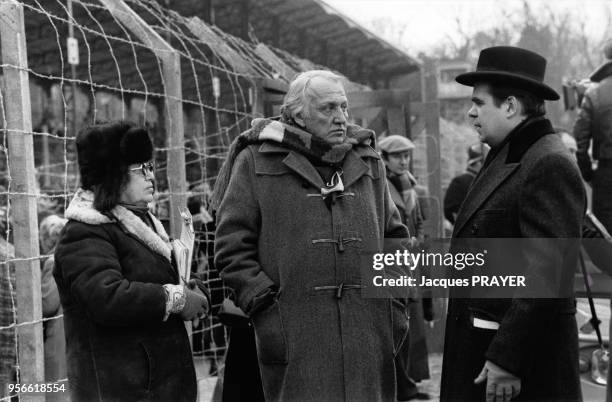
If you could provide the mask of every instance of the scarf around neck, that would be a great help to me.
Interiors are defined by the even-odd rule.
[[[398,174],[393,172],[389,169],[387,169],[387,177],[392,184],[396,187],[401,196],[406,208],[406,213],[410,213],[415,207],[417,202],[417,194],[414,188],[417,182],[416,178],[408,171]]]
[[[374,145],[375,135],[373,131],[351,124],[347,125],[347,133],[343,142],[338,144],[332,144],[296,126],[271,119],[257,118],[251,122],[251,128],[238,136],[229,147],[228,154],[221,168],[216,181],[211,201],[211,211],[217,210],[224,196],[228,186],[233,165],[238,154],[249,145],[261,143],[265,141],[272,141],[292,151],[298,152],[312,161],[319,161],[323,163],[337,164],[343,161],[346,155],[355,145]]]

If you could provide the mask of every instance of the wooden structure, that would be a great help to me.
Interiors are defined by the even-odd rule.
[[[419,63],[318,0],[230,0],[226,2],[175,0],[170,6],[186,15],[198,14],[188,19],[166,14],[177,33],[174,37],[161,29],[158,21],[137,3],[124,0],[99,0],[104,6],[90,11],[76,1],[74,15],[66,16],[62,3],[45,5],[48,9],[28,8],[29,18],[24,21],[22,8],[16,0],[0,0],[2,51],[6,87],[3,94],[12,101],[5,102],[13,184],[11,188],[14,214],[19,296],[19,322],[35,322],[19,327],[21,383],[43,382],[40,289],[40,277],[35,188],[28,68],[37,74],[37,81],[51,80],[71,74],[73,87],[84,87],[95,103],[99,92],[105,91],[121,99],[121,117],[125,118],[132,101],[139,97],[152,98],[160,112],[163,131],[166,135],[167,169],[166,174],[170,200],[170,233],[177,238],[179,225],[178,207],[186,205],[186,126],[191,123],[193,137],[202,137],[207,167],[214,171],[224,156],[226,141],[248,126],[247,117],[276,115],[289,81],[295,73],[323,65],[340,72],[352,80],[347,85],[351,106],[358,116],[358,109],[381,108],[384,119],[371,121],[384,129],[414,135],[424,129],[431,142],[428,152],[430,196],[439,199],[439,154],[439,148],[434,147],[438,135],[436,102],[421,97],[420,86],[415,90],[371,90],[365,84],[375,88],[388,87],[392,76],[419,72]],[[75,67],[65,67],[60,45],[65,39],[62,22],[86,21],[75,25],[74,35],[87,44],[88,62]],[[439,204],[433,215],[430,236],[439,237]],[[258,44],[248,42],[250,27],[254,27],[257,36],[264,39]],[[229,33],[237,27],[239,39],[219,30],[227,23]],[[78,95],[75,89],[71,101],[76,116]],[[199,125],[192,124],[190,116],[200,117]],[[70,138],[75,136],[77,124],[73,121]],[[46,10],[63,17],[52,20]],[[203,56],[194,61],[194,54]]]
[[[40,263],[38,259],[39,251],[35,177],[28,67],[24,26],[23,5],[13,0],[1,0],[0,5],[0,32],[4,82],[2,98],[6,121],[6,131],[8,139],[12,183],[10,183],[12,214],[14,222],[15,264],[17,295],[17,325],[19,373],[19,382],[23,384],[44,383],[44,366],[41,294],[41,274]],[[20,400],[29,401],[44,401],[44,394],[27,394],[20,396]]]
[[[375,89],[389,88],[389,81],[394,76],[418,73],[421,64],[401,50],[366,29],[321,0],[229,0],[225,1],[201,0],[173,0],[169,6],[185,15],[196,15],[204,21],[215,25],[225,32],[247,41],[253,36],[270,49],[281,49],[300,58],[339,72],[348,77],[351,81],[367,85]],[[302,64],[298,61],[272,50],[280,58],[293,70],[311,69],[312,65]],[[412,88],[414,97],[420,95],[418,79],[416,88]],[[283,78],[289,78],[280,71]]]

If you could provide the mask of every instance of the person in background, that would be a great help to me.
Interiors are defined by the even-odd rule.
[[[66,349],[63,318],[54,318],[62,314],[59,294],[53,274],[55,264],[53,255],[42,261],[41,285],[42,301],[42,316],[50,320],[43,322],[43,331],[45,362],[45,380],[49,383],[64,379],[67,375],[66,366]],[[41,255],[44,256],[53,253],[59,240],[60,233],[68,220],[54,214],[46,217],[40,222],[39,233]],[[61,397],[60,392],[46,397]]]
[[[329,71],[315,70],[299,74],[290,84],[281,109],[281,121],[255,118],[249,130],[239,135],[232,144],[216,182],[212,203],[217,219],[215,247],[215,263],[225,283],[234,290],[236,303],[253,321],[265,400],[319,400],[336,401],[373,400],[395,400],[396,392],[394,357],[407,335],[406,296],[387,299],[363,297],[359,265],[361,252],[367,247],[381,253],[393,238],[399,242],[408,238],[408,232],[389,194],[383,162],[373,146],[374,132],[348,124],[348,102],[341,77]]]
[[[612,40],[608,40],[604,48],[604,54],[607,60],[591,74],[590,79],[593,84],[588,87],[583,97],[577,119],[573,128],[573,135],[577,143],[576,157],[584,180],[592,186],[592,211],[604,225],[608,231],[612,231]],[[598,166],[593,170],[593,164],[596,160]],[[589,152],[592,144],[592,157]]]
[[[608,40],[604,46],[603,51],[606,61],[591,74],[590,79],[593,84],[586,90],[573,131],[574,136],[577,142],[577,153],[578,163],[584,179],[592,187],[592,203],[591,207],[594,214],[601,222],[608,232],[612,232],[612,40]],[[609,371],[607,397],[607,402],[612,402],[612,389],[610,371]],[[597,168],[593,169],[593,161],[597,161]],[[592,143],[592,156],[589,152]]]
[[[220,351],[225,348],[225,330],[216,317],[220,305],[223,299],[223,287],[217,271],[214,267],[214,221],[202,204],[203,195],[197,194],[189,197],[187,203],[189,211],[192,215],[195,235],[195,243],[192,264],[192,274],[200,275],[208,285],[211,297],[211,317],[205,321],[201,321],[198,327],[193,326],[193,350],[195,355],[204,355],[209,363],[209,375],[218,376],[218,363],[222,358]],[[199,191],[195,187],[192,192]]]
[[[197,396],[196,378],[191,349],[184,321],[196,321],[205,317],[209,308],[207,292],[200,280],[181,284],[169,239],[161,223],[149,210],[154,194],[153,144],[147,131],[127,122],[113,122],[87,127],[77,135],[76,144],[81,184],[65,213],[68,220],[56,249],[54,273],[64,314],[69,385],[72,401],[114,400],[195,401]]]
[[[609,233],[595,215],[591,215],[584,220],[582,232],[583,239],[582,246],[595,266],[607,275],[612,276],[612,243],[609,237],[607,240],[601,232],[606,231],[609,236]],[[577,143],[573,136],[564,130],[558,128],[557,130],[564,144],[571,154],[576,158],[577,148]],[[612,402],[612,371],[608,369],[606,402]],[[609,330],[608,334],[612,334],[612,318],[609,321]]]
[[[484,158],[483,151],[483,145],[480,143],[470,145],[467,151],[468,155],[467,168],[465,172],[453,178],[450,183],[444,197],[444,216],[453,226],[462,203],[466,196],[469,188],[482,166]]]
[[[386,172],[391,198],[399,210],[402,221],[408,228],[410,233],[415,238],[417,248],[423,245],[424,238],[423,229],[423,223],[424,219],[418,195],[415,188],[417,180],[409,171],[412,154],[415,146],[411,140],[403,136],[397,135],[390,135],[380,140],[378,144],[386,168]],[[425,333],[424,320],[433,321],[432,301],[429,289],[422,289],[409,305],[409,335],[395,359],[398,388],[398,400],[426,399],[427,395],[419,392],[416,382],[429,378],[428,353]]]

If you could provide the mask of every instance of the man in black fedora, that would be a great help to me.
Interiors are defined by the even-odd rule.
[[[475,179],[458,213],[454,228],[450,251],[460,250],[467,238],[476,247],[497,238],[529,239],[525,248],[499,247],[487,255],[488,268],[511,260],[510,269],[529,278],[563,279],[571,285],[577,261],[576,249],[559,248],[556,238],[575,239],[580,237],[582,221],[585,209],[585,197],[578,167],[545,115],[544,100],[559,100],[559,95],[543,82],[546,60],[538,54],[520,48],[503,46],[484,49],[480,54],[476,71],[458,75],[455,80],[461,84],[473,87],[472,104],[468,114],[482,141],[492,147],[483,166]],[[487,294],[473,288],[463,291],[451,289],[446,328],[441,390],[441,401],[490,401],[531,400],[570,401],[581,400],[578,364],[578,342],[574,299],[568,296],[544,299],[535,294],[509,297],[489,288]],[[545,239],[545,247],[534,247],[535,239]]]

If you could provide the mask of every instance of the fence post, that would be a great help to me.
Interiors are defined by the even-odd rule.
[[[110,13],[140,39],[162,61],[162,73],[164,82],[165,102],[165,129],[168,137],[167,173],[170,196],[170,227],[171,237],[179,238],[182,223],[179,207],[186,207],[186,177],[184,143],[184,128],[182,104],[182,90],[180,54],[122,0],[99,0],[106,6]]]
[[[30,96],[23,6],[15,0],[0,0],[0,32],[4,82],[3,94],[6,119],[9,150],[10,178],[10,203],[12,211],[15,253],[16,261],[14,262],[16,279],[18,323],[33,322],[37,323],[17,327],[18,345],[19,376],[18,381],[23,384],[44,383],[44,364],[42,322],[41,275],[39,256],[38,228],[35,173],[33,145]],[[45,401],[44,394],[28,394],[19,396],[21,401]]]

